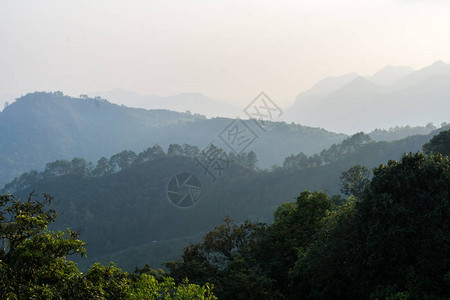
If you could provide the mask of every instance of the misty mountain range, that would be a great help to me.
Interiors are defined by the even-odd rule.
[[[218,137],[234,120],[227,118],[219,118],[207,119],[202,115],[161,110],[146,110],[116,105],[105,100],[88,98],[74,98],[64,95],[60,92],[50,93],[40,92],[27,95],[18,99],[0,112],[0,186],[22,173],[31,169],[42,170],[46,163],[60,159],[71,159],[77,156],[95,162],[103,156],[108,157],[123,150],[131,150],[139,152],[157,143],[166,150],[170,144],[188,144],[197,146],[202,149],[212,142],[232,152]],[[257,153],[260,167],[269,168],[275,164],[281,164],[286,156],[294,153],[303,152],[309,155],[319,152],[334,143],[341,141],[347,136],[326,131],[322,129],[280,122],[267,122],[264,133],[251,121],[247,119],[246,124],[258,136],[245,152],[253,151]]]
[[[450,65],[438,60],[433,65],[414,71],[411,67],[397,66],[387,66],[370,76],[361,76],[355,73],[351,73],[336,77],[328,77],[320,81],[310,89],[300,93],[296,98],[293,105],[285,109],[281,120],[314,127],[319,127],[331,131],[352,134],[358,131],[369,132],[377,128],[388,128],[399,125],[425,125],[431,121],[438,125],[449,120],[448,113],[450,110]],[[167,109],[180,112],[189,111],[211,117],[233,117],[242,116],[242,109],[224,102],[212,99],[200,93],[186,93],[168,97],[150,96],[140,95],[136,93],[119,89],[95,93],[91,95],[103,97],[114,103],[135,107],[150,109]]]
[[[411,68],[400,66],[387,66],[371,76],[364,77],[355,73],[351,73],[335,77],[328,77],[320,81],[310,89],[300,93],[296,98],[294,104],[287,108],[283,109],[284,113],[279,120],[315,127],[323,128],[329,131],[351,134],[361,131],[369,132],[377,128],[385,129],[396,126],[403,126],[407,125],[422,126],[432,122],[438,125],[449,120],[448,111],[450,111],[450,65],[438,60],[432,65],[415,71]],[[134,92],[121,89],[115,89],[108,91],[90,93],[91,97],[97,96],[106,99],[112,103],[125,105],[129,107],[149,109],[164,109],[179,112],[189,112],[211,117],[245,118],[243,107],[239,107],[206,96],[201,93],[186,93],[165,97],[153,95],[140,95]],[[3,102],[14,102],[11,94],[1,94],[0,101],[3,109]]]
[[[186,93],[165,97],[153,95],[140,95],[134,92],[121,89],[115,89],[109,91],[92,93],[93,96],[99,96],[106,99],[111,102],[117,104],[123,104],[130,107],[149,109],[166,109],[179,112],[188,112],[204,115],[207,117],[224,117],[235,118],[242,115],[242,108],[236,107],[221,101],[210,98],[200,93]]]
[[[438,60],[432,65],[416,71],[406,67],[386,67],[372,76],[362,77],[355,73],[348,74],[338,77],[329,77],[316,84],[313,88],[298,95],[294,104],[285,111],[284,120],[327,129],[336,132],[353,133],[360,130],[365,131],[370,131],[376,128],[386,128],[398,125],[424,125],[430,122],[438,124],[448,121],[450,108],[450,65]]]

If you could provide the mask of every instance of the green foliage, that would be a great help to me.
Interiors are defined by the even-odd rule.
[[[427,157],[421,153],[405,155],[400,161],[392,161],[374,170],[374,176],[362,200],[357,206],[355,240],[364,242],[357,248],[361,251],[355,252],[356,266],[356,271],[361,273],[361,280],[367,284],[361,286],[362,291],[366,293],[370,292],[371,286],[398,284],[400,292],[407,291],[414,297],[422,298],[429,294],[444,296],[450,296],[449,289],[445,293],[443,278],[450,268],[450,204],[450,160],[439,155],[434,155]]]
[[[200,155],[199,147],[186,144],[182,146],[175,144],[170,144],[167,155],[158,144],[157,144],[137,154],[130,150],[125,150],[119,153],[113,155],[108,159],[104,157],[99,159],[95,168],[92,162],[87,163],[85,159],[76,157],[70,162],[66,160],[58,160],[54,162],[47,163],[44,172],[38,172],[34,170],[23,174],[4,186],[0,192],[7,193],[14,193],[24,189],[31,188],[41,180],[47,178],[70,175],[82,177],[99,177],[114,174],[145,162],[156,160],[165,157],[194,157]],[[237,155],[230,151],[230,161],[255,170],[257,166],[258,159],[255,153],[252,151],[247,154],[243,152]],[[211,145],[211,151],[225,157],[226,154],[224,150],[214,145]],[[205,155],[205,149],[201,153]]]
[[[176,144],[170,144],[168,150],[168,155],[171,156],[181,156],[183,153],[183,149],[180,145]]]
[[[65,259],[70,254],[85,255],[85,243],[78,239],[78,234],[70,230],[55,233],[48,231],[47,226],[54,221],[57,215],[54,209],[46,207],[51,204],[52,198],[46,194],[41,202],[33,200],[33,195],[29,196],[27,201],[16,200],[10,195],[0,196],[0,238],[2,242],[2,250],[0,250],[0,297],[13,299],[20,298],[30,298],[34,297],[51,298],[59,297],[70,298],[71,290],[79,284],[79,274],[75,264]]]
[[[327,149],[322,150],[320,154],[315,154],[311,156],[308,156],[302,152],[296,155],[291,155],[285,158],[283,165],[283,168],[287,170],[293,170],[304,169],[314,167],[318,167],[326,163],[332,163],[342,159],[349,154],[359,149],[363,146],[372,143],[370,136],[361,132],[345,139],[339,144],[333,144]]]
[[[364,145],[366,145],[373,142],[369,135],[368,135],[361,132],[347,138],[339,144],[333,144],[329,149],[323,150],[320,154],[323,159],[325,163],[329,163],[334,162],[346,155],[360,148]]]
[[[252,151],[250,151],[247,155],[247,163],[246,165],[251,169],[255,169],[257,166],[258,161],[256,153]]]
[[[227,118],[217,118],[207,119],[199,114],[181,113],[165,110],[147,110],[115,105],[99,97],[91,98],[84,95],[80,98],[69,97],[58,92],[54,93],[37,92],[25,95],[0,112],[0,166],[0,187],[32,168],[41,172],[47,162],[82,156],[87,161],[97,161],[101,156],[108,157],[125,149],[137,153],[158,142],[165,150],[176,141],[180,144],[186,143],[204,148],[215,137],[229,125],[232,120]],[[300,149],[306,153],[312,154],[341,141],[346,135],[332,133],[322,129],[280,122],[266,122],[265,138],[255,142],[252,146],[259,159],[260,166],[268,167],[276,163],[281,163],[280,159]],[[250,127],[254,125],[252,119],[244,122]]]
[[[104,264],[113,261],[128,271],[149,261],[154,266],[159,266],[159,262],[171,260],[182,254],[182,247],[216,224],[217,220],[228,214],[232,215],[240,224],[247,218],[270,222],[273,210],[287,199],[293,199],[300,189],[327,189],[331,194],[339,192],[339,174],[356,164],[372,167],[391,158],[397,158],[398,153],[416,149],[431,137],[416,136],[390,143],[367,143],[340,157],[337,161],[320,166],[301,170],[253,171],[236,163],[212,186],[203,176],[204,194],[201,202],[195,208],[181,211],[172,207],[165,198],[164,189],[171,176],[180,169],[200,172],[191,158],[186,156],[167,157],[159,146],[151,147],[143,161],[138,163],[138,157],[129,168],[109,176],[80,176],[72,174],[42,178],[28,185],[28,190],[21,191],[23,195],[33,188],[51,193],[56,196],[58,210],[63,212],[54,228],[62,229],[71,226],[80,229],[89,245],[89,260],[84,267],[100,259]],[[185,275],[175,278],[178,284],[187,276],[196,284],[213,282],[222,296],[234,293],[240,298],[253,297],[267,299],[296,294],[319,298],[325,295],[348,295],[349,290],[372,293],[379,285],[380,289],[391,285],[381,283],[366,289],[357,285],[354,279],[362,276],[356,270],[354,247],[356,239],[353,235],[345,236],[346,231],[353,233],[355,226],[342,227],[335,235],[342,238],[327,241],[325,245],[332,245],[341,256],[335,259],[325,246],[314,252],[312,246],[318,244],[323,224],[319,224],[311,237],[302,241],[289,237],[289,226],[285,226],[286,242],[276,240],[270,226],[258,234],[253,246],[232,254],[238,257],[227,263],[225,269],[219,269],[220,277],[215,277],[214,269],[219,266],[211,261],[207,265],[201,260],[207,256],[196,254],[204,250],[192,248],[190,266],[186,264]],[[336,206],[345,205],[345,198],[333,196],[329,198],[333,204],[329,216],[335,214]],[[285,260],[282,254],[270,255],[277,246],[290,258]],[[409,289],[399,285],[393,293],[410,293]],[[295,212],[295,203],[286,206],[287,211]],[[444,273],[438,284],[448,284]],[[192,280],[189,272],[199,272]],[[414,278],[414,272],[409,272],[407,278]],[[335,277],[331,270],[340,270]],[[345,285],[338,278],[347,278]],[[322,265],[317,265],[319,261],[328,262]],[[314,282],[309,282],[308,278],[315,278]]]
[[[432,138],[428,143],[424,144],[423,149],[426,154],[439,153],[440,153],[445,156],[450,156],[450,130],[446,130],[448,131],[443,131],[441,132],[437,135]]]
[[[295,286],[297,286],[298,291],[304,295],[304,299],[351,299],[349,292],[352,288],[352,283],[358,280],[350,276],[349,267],[352,263],[352,253],[348,250],[353,248],[354,242],[351,236],[354,228],[356,209],[356,202],[352,196],[349,200],[321,220],[321,224],[314,237],[306,250],[298,253],[298,257],[293,268],[289,271]]]
[[[136,153],[130,150],[126,150],[112,156],[110,159],[109,164],[111,165],[111,169],[116,170],[116,169],[121,170],[123,170],[129,168],[137,158],[137,157]]]
[[[157,144],[151,147],[150,147],[146,150],[138,154],[136,161],[134,163],[136,164],[144,162],[149,161],[163,157],[166,155],[163,149]]]
[[[299,255],[296,273],[308,283],[305,290],[311,299],[362,298],[383,299],[447,299],[450,295],[449,286],[445,279],[450,267],[450,223],[450,163],[449,159],[438,155],[427,157],[423,153],[405,155],[400,161],[392,161],[375,169],[374,176],[359,202],[350,201],[342,206],[323,221],[323,226],[305,255]]]
[[[303,191],[295,202],[288,202],[281,205],[274,213],[274,222],[269,228],[266,237],[260,241],[260,252],[257,257],[263,261],[268,261],[263,267],[267,268],[270,275],[277,283],[277,288],[287,294],[294,294],[298,292],[298,287],[294,282],[290,274],[291,270],[294,266],[297,256],[305,251],[312,240],[315,234],[320,228],[322,219],[331,213],[335,206],[330,197],[326,193]]]
[[[230,218],[226,218],[224,223],[218,226],[212,231],[205,235],[203,242],[191,245],[185,249],[181,260],[175,262],[165,263],[171,274],[178,282],[188,274],[191,281],[201,284],[206,282],[210,282],[214,284],[217,296],[221,299],[273,299],[269,297],[272,281],[268,278],[251,263],[254,261],[250,255],[251,250],[256,246],[258,235],[265,229],[265,225],[256,223],[246,222],[240,225],[235,224]]]
[[[425,126],[415,126],[413,127],[408,125],[406,126],[397,126],[387,129],[389,130],[381,129],[376,129],[372,131],[369,135],[374,141],[391,141],[403,139],[409,136],[418,135],[428,135],[433,131],[437,129],[431,122]],[[443,127],[447,125],[444,123],[441,126]]]
[[[205,236],[204,242],[186,248],[183,260],[169,265],[170,274],[186,276],[201,275],[192,279],[203,282],[214,281],[220,299],[394,299],[398,300],[415,299],[449,299],[450,292],[450,158],[439,155],[426,156],[421,153],[404,155],[400,161],[391,161],[375,169],[373,177],[358,202],[353,196],[337,207],[335,198],[319,192],[302,192],[295,202],[282,203],[274,213],[274,222],[269,226],[260,227],[247,237],[244,248],[235,243],[237,227],[227,221]]]
[[[9,195],[0,196],[0,237],[2,247],[0,251],[0,298],[5,299],[181,299],[217,299],[212,293],[212,287],[208,284],[201,286],[188,283],[187,279],[177,286],[172,278],[163,276],[163,272],[158,272],[158,279],[149,274],[148,266],[136,270],[139,272],[131,275],[112,265],[103,266],[98,263],[94,264],[86,274],[81,273],[74,262],[67,259],[72,255],[85,255],[84,242],[78,239],[78,234],[70,230],[54,232],[48,231],[48,225],[55,221],[57,214],[53,208],[48,208],[52,201],[50,195],[44,195],[43,201],[35,201],[32,194],[24,202]]]
[[[69,226],[80,230],[83,234],[83,239],[88,243],[89,259],[83,260],[75,259],[84,271],[97,260],[106,263],[113,261],[126,270],[131,271],[138,265],[150,263],[154,266],[160,266],[161,262],[173,260],[180,256],[185,245],[190,242],[197,242],[201,236],[215,226],[219,220],[230,214],[238,223],[250,219],[271,223],[274,209],[286,200],[295,199],[301,190],[327,190],[331,195],[339,193],[339,175],[357,163],[372,168],[390,159],[400,159],[399,153],[419,150],[422,145],[432,137],[431,136],[415,136],[399,141],[387,143],[383,142],[365,144],[335,161],[321,166],[304,169],[276,169],[272,172],[261,170],[255,172],[244,165],[249,154],[239,153],[239,160],[234,158],[228,169],[212,186],[210,178],[204,175],[201,169],[195,166],[196,161],[186,156],[178,156],[168,157],[160,146],[156,145],[141,152],[130,168],[105,176],[88,172],[88,176],[69,175],[44,177],[35,171],[24,174],[15,180],[4,192],[20,191],[17,195],[25,197],[33,190],[50,192],[55,198],[57,207],[61,214],[54,228],[63,230]],[[182,169],[191,172],[201,179],[204,193],[198,206],[181,213],[168,202],[165,192],[168,180]],[[332,196],[336,206],[345,201],[342,197]],[[101,159],[108,169],[109,159]],[[169,219],[171,226],[167,225]]]
[[[268,227],[263,224],[246,222],[240,225],[233,224],[232,220],[227,218],[224,223],[205,235],[203,243],[192,245],[186,248],[180,261],[167,263],[170,273],[177,281],[186,276],[196,283],[212,282],[215,286],[217,295],[221,299],[279,299],[285,295],[295,295],[297,288],[293,285],[289,273],[294,264],[299,251],[306,249],[312,238],[320,226],[322,219],[329,214],[334,207],[333,201],[325,194],[317,192],[303,192],[298,198],[296,202],[282,204],[274,214],[275,223]]]
[[[233,152],[229,152],[228,157],[228,159],[234,163],[241,164],[239,165],[245,166],[251,169],[257,169],[258,158],[257,157],[256,153],[252,151],[251,150],[248,154],[244,152],[237,154],[237,155]]]
[[[110,167],[108,158],[102,157],[98,160],[96,167],[92,170],[92,176],[98,177],[111,174],[114,173],[114,170]]]
[[[370,172],[365,166],[356,165],[347,170],[348,171],[343,172],[340,178],[341,182],[341,187],[340,191],[344,194],[349,196],[352,195],[359,199],[360,199],[366,186],[368,185],[370,176]]]
[[[165,277],[162,282],[157,281],[154,276],[144,274],[139,277],[139,279],[132,284],[130,293],[128,299],[155,299],[178,300],[213,300],[218,299],[212,293],[212,287],[208,284],[201,286],[194,284],[189,284],[187,279],[183,280],[182,284],[177,286],[172,278],[168,277]]]

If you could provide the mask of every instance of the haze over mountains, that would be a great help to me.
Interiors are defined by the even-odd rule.
[[[396,126],[408,125],[423,126],[431,122],[439,125],[443,122],[447,122],[450,109],[450,66],[440,60],[429,66],[418,70],[403,66],[386,66],[371,76],[361,76],[355,72],[335,77],[328,77],[320,81],[310,89],[300,93],[296,98],[294,104],[284,110],[281,120],[298,123],[304,125],[323,128],[330,131],[351,134],[361,131],[369,132],[377,128],[385,129]],[[244,117],[241,110],[249,103],[243,103],[241,107],[210,98],[200,93],[185,93],[167,97],[140,95],[136,93],[120,89],[115,89],[109,91],[92,93],[93,96],[99,96],[117,104],[123,104],[127,106],[148,109],[167,109],[179,112],[187,112],[197,113],[210,117]],[[269,95],[275,101],[277,95]]]
[[[0,186],[22,173],[31,169],[42,170],[46,163],[60,159],[71,159],[76,156],[95,162],[103,156],[108,157],[123,150],[132,150],[138,152],[156,144],[166,149],[171,143],[196,145],[202,149],[212,142],[225,148],[218,135],[234,120],[226,118],[207,119],[202,115],[161,110],[147,110],[120,106],[101,99],[65,97],[61,92],[49,93],[41,92],[29,94],[20,98],[0,112]],[[267,123],[266,132],[262,131],[250,119],[247,123],[258,137],[245,152],[253,151],[257,153],[260,167],[270,168],[273,164],[281,164],[284,158],[292,153],[303,152],[309,155],[319,152],[334,143],[342,141],[346,136],[342,134],[337,134],[317,128],[311,128],[299,125],[273,122]]]
[[[243,117],[242,109],[210,98],[200,93],[189,93],[168,97],[142,96],[132,92],[117,89],[112,91],[94,94],[116,103],[153,110],[146,110],[118,106],[104,100],[70,98],[56,93],[40,93],[30,94],[12,103],[10,94],[2,94],[1,99],[11,104],[0,115],[0,151],[3,167],[0,171],[0,184],[4,184],[16,176],[32,168],[42,169],[45,163],[59,159],[69,159],[75,156],[81,156],[93,161],[126,149],[140,151],[156,143],[166,149],[170,143],[185,143],[204,147],[210,142],[217,139],[217,135],[230,123],[230,119],[218,118],[207,120],[205,116]],[[400,125],[424,126],[432,122],[437,126],[450,120],[450,65],[439,60],[428,67],[415,71],[407,67],[386,67],[371,76],[363,77],[353,72],[342,76],[325,78],[310,89],[298,95],[294,104],[284,111],[283,120],[300,124],[273,123],[273,127],[252,145],[259,158],[260,167],[266,168],[281,163],[283,158],[293,153],[303,152],[309,155],[317,152],[346,137],[332,132],[351,134],[360,131],[370,132],[377,128],[390,128]],[[388,140],[397,139],[416,133],[426,134],[433,130],[433,126],[406,129],[401,132],[378,132],[371,135],[377,140]],[[30,152],[24,148],[30,147],[49,150]]]
[[[121,89],[116,89],[108,91],[92,93],[93,96],[99,96],[106,99],[111,102],[117,104],[123,104],[130,107],[149,109],[166,109],[179,112],[184,112],[189,111],[193,113],[197,113],[209,117],[226,117],[233,118],[242,115],[242,109],[227,103],[210,98],[200,93],[186,93],[165,97],[153,95],[140,95],[134,92]]]
[[[321,127],[335,132],[354,133],[359,130],[370,131],[376,128],[387,128],[398,125],[424,125],[431,121],[437,124],[448,121],[450,108],[450,66],[442,61],[438,61],[428,67],[415,71],[407,67],[386,67],[372,76],[364,77],[354,73],[348,74],[338,77],[330,77],[321,81],[309,90],[299,94],[294,104],[287,109],[283,119],[290,122],[298,122],[305,125]]]

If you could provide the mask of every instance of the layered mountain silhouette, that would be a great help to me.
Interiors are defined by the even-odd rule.
[[[165,97],[153,95],[140,95],[134,92],[121,89],[114,89],[109,91],[92,93],[92,95],[108,99],[108,101],[117,104],[124,104],[130,107],[149,109],[165,109],[180,112],[184,112],[189,111],[193,113],[197,113],[209,117],[227,117],[234,118],[242,115],[242,109],[221,101],[210,98],[200,93],[186,93]]]
[[[74,98],[64,95],[60,92],[50,93],[38,92],[21,97],[0,112],[0,187],[29,169],[43,170],[46,163],[60,159],[70,159],[80,157],[95,162],[103,156],[108,157],[123,150],[131,150],[139,152],[158,143],[167,151],[169,144],[188,144],[197,146],[202,149],[212,142],[230,151],[221,141],[219,136],[234,120],[226,118],[214,118],[210,119],[198,114],[173,112],[168,110],[150,110],[131,108],[114,104],[100,98]],[[325,131],[321,129],[292,124],[267,122],[265,132],[258,128],[253,121],[247,120],[246,124],[258,138],[247,148],[246,152],[253,151],[257,153],[260,166],[269,168],[275,164],[281,164],[284,158],[293,153],[303,152],[309,155],[318,152],[334,143],[342,141],[346,136]]]
[[[353,73],[338,77],[331,77],[323,80],[310,89],[298,95],[294,104],[287,109],[284,117],[285,121],[296,122],[311,126],[321,127],[335,132],[354,133],[361,130],[367,132],[377,128],[387,128],[399,125],[424,125],[430,122],[438,124],[450,120],[450,65],[438,60],[433,64],[420,70],[414,71],[407,67],[386,67],[372,76],[363,77]]]
[[[356,164],[372,168],[393,159],[399,159],[403,153],[419,151],[423,145],[447,126],[426,135],[415,135],[396,141],[367,143],[339,156],[335,161],[317,167],[299,168],[278,168],[271,171],[257,171],[234,162],[214,183],[197,165],[193,157],[179,156],[167,156],[136,164],[115,174],[93,177],[71,174],[45,177],[32,183],[29,187],[17,192],[16,196],[24,198],[33,191],[50,194],[55,197],[56,208],[61,215],[55,225],[57,229],[71,227],[80,231],[83,240],[88,243],[89,261],[79,260],[84,267],[96,261],[107,263],[112,260],[130,272],[137,266],[149,263],[159,267],[162,262],[175,259],[181,255],[183,247],[200,239],[203,233],[210,231],[221,220],[228,216],[239,222],[249,219],[262,222],[271,222],[274,210],[283,202],[292,201],[304,190],[326,190],[330,195],[339,194],[340,174]],[[189,172],[200,180],[202,189],[200,201],[189,209],[181,209],[169,201],[167,190],[171,178],[181,172]]]
[[[323,128],[330,131],[351,134],[361,131],[369,132],[377,128],[385,129],[401,125],[424,126],[432,121],[437,125],[443,122],[448,122],[449,118],[445,113],[450,107],[450,95],[449,91],[450,81],[450,66],[442,61],[437,61],[430,66],[417,70],[404,66],[386,66],[371,76],[361,76],[355,73],[351,73],[335,77],[328,77],[320,81],[310,89],[299,94],[292,106],[284,110],[282,120],[309,126]],[[119,89],[115,89],[110,91],[93,93],[115,103],[139,108],[152,109],[167,109],[179,112],[189,111],[211,117],[233,117],[242,116],[242,109],[226,103],[208,97],[200,93],[186,93],[168,97],[140,95],[133,92]]]

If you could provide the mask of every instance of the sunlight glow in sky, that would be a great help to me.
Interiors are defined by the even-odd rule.
[[[263,90],[284,107],[292,103],[298,93],[310,87],[324,77],[356,72],[362,75],[370,75],[386,65],[405,65],[418,69],[439,60],[450,61],[450,6],[447,1],[365,0],[268,1],[217,0],[85,1],[14,1],[0,0],[0,94],[10,93],[18,96],[27,92],[59,90],[72,95],[120,88],[134,91],[141,94],[152,94],[165,96],[186,92],[200,92],[212,98],[227,100],[235,104],[245,104]]]

